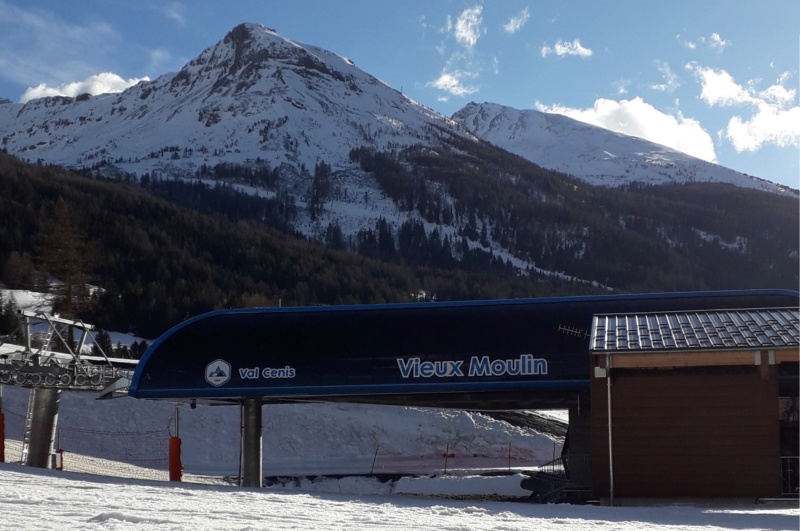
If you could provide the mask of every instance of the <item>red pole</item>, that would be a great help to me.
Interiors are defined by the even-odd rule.
[[[181,461],[181,439],[178,437],[171,437],[169,441],[169,480],[180,482],[182,478],[182,473],[183,467]]]

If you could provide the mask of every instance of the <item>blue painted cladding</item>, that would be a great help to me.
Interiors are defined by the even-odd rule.
[[[148,349],[136,370],[129,394],[138,398],[174,398],[321,397],[431,393],[459,394],[509,392],[575,393],[587,390],[589,378],[589,334],[594,314],[798,306],[797,292],[777,290],[744,291],[553,298],[515,300],[301,308],[228,310],[209,313],[190,320],[168,331]]]

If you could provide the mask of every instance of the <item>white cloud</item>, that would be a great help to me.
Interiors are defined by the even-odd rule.
[[[530,17],[530,12],[528,6],[515,16],[512,16],[507,24],[504,25],[503,28],[508,34],[513,34],[519,31],[523,28],[527,21]]]
[[[455,25],[452,27],[453,33],[457,41],[468,48],[474,47],[483,32],[481,27],[482,21],[481,15],[483,6],[477,5],[476,6],[465,9],[457,19]],[[450,21],[448,16],[448,26],[450,26]]]
[[[119,76],[109,73],[96,74],[109,70],[108,64],[118,64],[121,56],[130,51],[122,48],[123,36],[109,23],[93,16],[93,21],[85,23],[74,23],[45,8],[28,7],[28,3],[12,3],[0,0],[0,77],[22,87],[28,87],[20,97],[22,103],[42,96],[63,95],[75,96],[82,93],[117,92],[145,78],[124,80]],[[164,58],[163,52],[159,52],[150,59]],[[70,80],[83,79],[75,82]]]
[[[721,53],[729,46],[733,43],[729,40],[724,40],[718,33],[714,32],[708,37],[700,37],[694,40],[685,39],[682,35],[678,34],[676,38],[685,48],[692,50],[696,50],[699,45],[706,45],[711,49]]]
[[[163,13],[167,18],[173,20],[182,27],[185,23],[185,6],[180,2],[176,2],[172,1],[163,6]]]
[[[446,19],[445,27],[441,30],[439,30],[443,33],[447,33],[449,34],[452,30],[453,26],[451,17],[449,14]]]
[[[449,56],[437,79],[427,82],[425,86],[434,88],[446,93],[439,97],[440,101],[446,101],[451,96],[467,96],[478,91],[479,87],[473,84],[468,83],[469,80],[479,78],[483,69],[481,65],[483,58],[475,60],[476,52],[474,48],[481,36],[485,33],[482,27],[482,6],[477,5],[462,11],[455,21],[448,14],[444,28],[439,31],[447,36],[452,35],[459,46]],[[442,42],[436,48],[439,55],[443,57],[448,54],[447,42]],[[492,58],[491,63],[496,72],[500,65],[496,58]]]
[[[682,35],[678,34],[677,36],[676,34],[676,38],[685,48],[692,50],[696,50],[697,46],[696,42],[689,40],[685,40]]]
[[[757,151],[767,143],[781,147],[800,146],[800,107],[796,106],[786,110],[766,104],[760,104],[756,113],[746,120],[737,115],[730,119],[724,134],[738,152],[749,151]]]
[[[722,39],[718,33],[713,33],[709,39],[709,46],[713,49],[722,52],[727,47],[731,44],[731,41]]]
[[[700,98],[711,106],[715,105],[726,106],[744,103],[754,103],[753,98],[749,91],[734,81],[733,77],[727,72],[723,70],[716,70],[706,67],[702,67],[693,62],[686,65],[686,69],[695,74],[696,78],[700,81],[702,88]]]
[[[547,45],[543,46],[541,50],[542,57],[546,57],[551,54],[561,57],[564,56],[578,56],[584,58],[592,56],[593,54],[592,50],[584,47],[578,38],[570,42],[568,42],[559,40],[551,47]]]
[[[465,78],[474,77],[474,74],[458,71],[444,72],[435,80],[427,83],[427,85],[446,92],[451,95],[460,96],[466,96],[474,93],[478,91],[477,87],[471,86],[464,83]]]
[[[22,7],[0,0],[0,76],[19,84],[30,86],[44,81],[50,83],[86,75],[102,69],[91,65],[92,59],[110,54],[122,40],[118,32],[109,24],[103,21],[97,21],[81,25],[72,23],[62,19],[47,9]]]
[[[427,17],[423,14],[419,17],[420,25],[424,30],[429,28],[430,26],[427,22]]]
[[[750,109],[750,116],[733,115],[721,135],[729,141],[737,151],[756,151],[768,143],[781,147],[800,146],[800,107],[796,102],[796,90],[785,87],[790,77],[788,73],[782,73],[774,84],[762,90],[757,90],[758,80],[749,81],[746,86],[737,83],[728,72],[700,66],[695,63],[689,63],[685,68],[694,73],[701,85],[700,98],[710,106],[729,107],[739,106]]]
[[[677,150],[710,162],[716,162],[716,155],[712,137],[702,127],[698,121],[678,115],[674,116],[661,111],[637,97],[630,100],[620,100],[598,99],[592,107],[587,109],[577,109],[556,105],[547,107],[539,103],[535,104],[538,110],[565,115],[574,119],[624,134],[642,138]]]
[[[784,106],[790,105],[796,101],[796,89],[787,89],[785,85],[791,77],[789,72],[784,72],[778,79],[775,84],[762,91],[758,92],[759,97],[763,98],[763,100]]]
[[[673,72],[668,64],[664,62],[658,62],[657,67],[665,82],[658,84],[652,85],[651,88],[658,91],[665,92],[674,92],[680,85],[677,75]]]
[[[616,87],[616,91],[618,95],[622,96],[627,94],[628,90],[627,88],[631,83],[630,79],[622,78],[612,84]]]
[[[24,93],[21,98],[21,102],[24,103],[33,99],[51,96],[67,96],[74,97],[83,93],[89,93],[93,95],[108,93],[116,93],[121,91],[142,81],[149,81],[148,77],[140,78],[134,78],[125,80],[116,74],[107,72],[90,76],[86,80],[76,82],[66,83],[56,87],[50,87],[42,83],[35,87],[29,87]]]

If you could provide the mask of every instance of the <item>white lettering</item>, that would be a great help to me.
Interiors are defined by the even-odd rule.
[[[398,358],[397,360],[400,371],[403,378],[409,378],[412,374],[412,370],[414,370],[414,377],[418,377],[417,371],[413,369],[418,367],[420,362],[419,358],[410,358],[407,360],[401,359],[403,358]]]
[[[533,375],[548,374],[547,360],[539,358],[535,358],[530,354],[524,354],[518,358],[502,360],[492,360],[487,356],[480,357],[474,356],[471,358],[468,375],[471,376]]]
[[[284,378],[288,379],[296,377],[296,370],[288,365],[283,368],[278,369],[272,368],[264,368],[261,373],[261,377],[268,379],[280,379]]]
[[[517,358],[509,359],[492,359],[488,356],[472,356],[469,362],[469,366],[467,375],[471,377],[494,376],[544,375],[548,373],[547,359],[537,358],[530,354],[523,354]],[[421,361],[419,357],[405,359],[397,357],[397,362],[402,378],[463,377],[464,375],[461,368],[464,362],[463,360],[455,361],[449,360],[430,362],[432,361]]]
[[[411,358],[407,359],[398,358],[397,361],[401,375],[404,379],[409,378],[428,378],[433,376],[440,377],[459,377],[464,376],[461,370],[462,361],[437,361],[433,362],[427,361],[423,362],[418,358]]]
[[[257,379],[259,376],[259,369],[260,368],[256,367],[251,369],[249,368],[239,368],[239,374],[241,379]]]

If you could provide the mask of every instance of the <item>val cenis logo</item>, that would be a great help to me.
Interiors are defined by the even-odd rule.
[[[231,365],[227,362],[221,359],[218,359],[208,364],[205,371],[205,378],[208,383],[216,387],[223,385],[229,381],[231,377]]]

